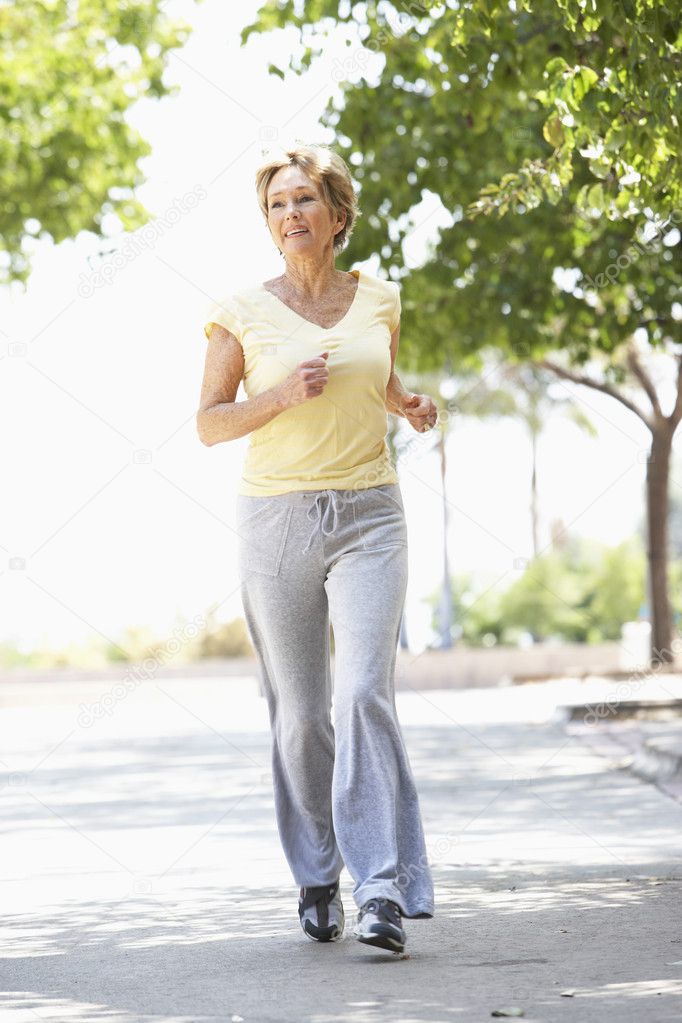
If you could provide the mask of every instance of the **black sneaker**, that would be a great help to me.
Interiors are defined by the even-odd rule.
[[[343,934],[345,918],[340,892],[340,880],[333,885],[316,887],[300,887],[298,912],[302,928],[305,934],[313,940],[324,942],[339,940]]]
[[[407,936],[401,925],[401,909],[395,902],[382,897],[369,899],[359,910],[356,923],[353,930],[354,936],[361,942],[396,952],[403,952]]]

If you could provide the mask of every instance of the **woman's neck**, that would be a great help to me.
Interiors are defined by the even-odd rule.
[[[283,282],[295,293],[313,298],[321,296],[338,286],[339,278],[347,276],[336,269],[332,260],[326,261],[322,264],[309,260],[302,262],[295,262],[287,261],[285,270],[283,274]]]

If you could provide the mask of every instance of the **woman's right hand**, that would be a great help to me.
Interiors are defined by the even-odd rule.
[[[319,356],[307,361],[301,362],[293,373],[283,381],[280,387],[287,407],[297,406],[309,399],[320,395],[328,381],[329,373],[326,360],[330,352],[326,351]]]

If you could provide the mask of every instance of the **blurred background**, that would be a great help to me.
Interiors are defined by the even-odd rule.
[[[588,41],[630,30],[626,14],[613,11],[600,27],[570,3],[549,65],[541,13],[522,3],[456,12],[454,6],[299,3],[141,2],[24,4],[0,10],[5,52],[0,247],[0,356],[4,426],[0,593],[0,667],[8,673],[55,668],[102,669],[149,658],[180,668],[251,656],[236,576],[234,505],[247,439],[205,448],[195,428],[206,340],[202,329],[208,307],[234,287],[280,274],[282,264],[258,210],[252,178],[264,150],[299,140],[329,143],[348,160],[356,180],[363,215],[338,268],[360,267],[401,282],[403,317],[397,369],[407,387],[432,394],[441,409],[439,427],[424,437],[390,416],[390,440],[403,491],[409,531],[410,577],[400,648],[411,656],[436,651],[468,676],[488,679],[586,667],[617,670],[675,657],[682,602],[682,459],[676,428],[680,402],[680,207],[665,53],[678,32],[663,6],[632,40],[630,77],[591,70]],[[660,56],[642,59],[645,37],[661,43]]]

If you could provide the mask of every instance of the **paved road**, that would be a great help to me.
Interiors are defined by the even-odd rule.
[[[29,687],[2,710],[3,780],[1,1022],[214,1023],[301,1023],[404,1023],[490,1020],[492,1010],[519,1007],[528,1021],[586,1023],[677,1023],[682,1015],[682,804],[656,786],[630,773],[616,754],[594,748],[553,716],[554,690],[541,686],[487,690],[398,693],[397,705],[417,782],[436,887],[435,919],[406,921],[408,939],[405,958],[363,946],[349,937],[331,946],[314,944],[301,933],[296,910],[297,893],[278,845],[271,793],[267,715],[253,679],[163,679],[117,690],[101,683]],[[353,912],[352,881],[345,871],[341,883],[348,917]]]

